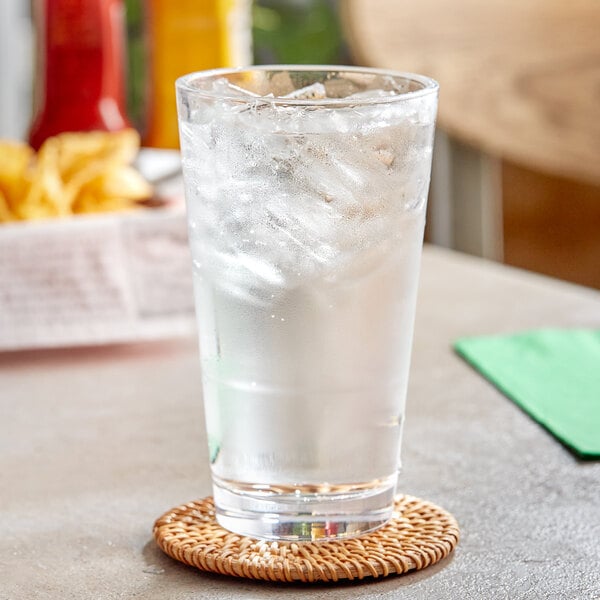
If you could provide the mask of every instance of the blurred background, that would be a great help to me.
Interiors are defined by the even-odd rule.
[[[269,0],[217,2],[226,29],[216,33],[206,18],[211,1],[125,0],[126,15],[126,109],[130,121],[141,131],[144,146],[176,147],[175,105],[171,98],[174,76],[187,71],[230,64],[302,63],[357,64],[423,72],[441,82],[439,130],[436,143],[426,240],[440,245],[600,289],[600,35],[600,5],[596,2],[500,2],[480,3],[463,0],[456,5],[433,0],[412,4],[387,0]],[[32,118],[36,87],[43,85],[35,70],[35,29],[31,3],[23,0],[1,0],[0,11],[0,138],[26,139]]]

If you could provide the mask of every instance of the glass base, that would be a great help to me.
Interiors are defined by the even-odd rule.
[[[397,476],[389,477],[362,484],[308,486],[310,485],[286,486],[251,484],[221,479],[213,476],[213,490],[217,520],[222,527],[240,535],[270,540],[307,541],[339,539],[358,536],[384,525],[392,517],[393,503]]]

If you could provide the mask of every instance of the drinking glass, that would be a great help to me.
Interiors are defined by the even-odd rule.
[[[438,85],[425,76],[366,68],[282,65],[208,71],[186,75],[177,81],[178,112],[201,358],[204,402],[217,520],[230,531],[258,538],[296,540],[330,539],[361,534],[385,523],[391,515],[399,465],[418,278],[430,174]]]

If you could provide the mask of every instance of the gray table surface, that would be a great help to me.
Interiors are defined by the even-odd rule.
[[[292,598],[359,599],[600,598],[600,461],[583,463],[452,353],[451,342],[462,335],[508,332],[540,327],[600,327],[600,293],[441,250],[426,248],[423,263],[403,451],[401,491],[430,499],[451,511],[460,523],[463,538],[453,555],[433,567],[409,575],[342,585],[274,585],[203,574],[163,555],[150,538],[154,519],[172,506],[211,493],[196,345],[192,339],[130,346],[0,354],[0,599],[221,598]]]

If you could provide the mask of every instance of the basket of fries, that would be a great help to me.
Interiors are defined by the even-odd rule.
[[[37,153],[22,142],[0,142],[0,350],[129,342],[185,335],[193,331],[193,298],[184,209],[180,187],[157,184],[153,173],[164,171],[164,159],[146,150],[140,151],[138,134],[131,129],[120,132],[65,133],[47,140]]]

